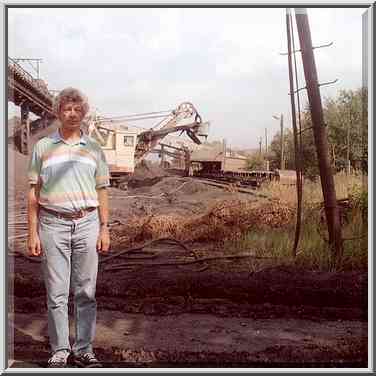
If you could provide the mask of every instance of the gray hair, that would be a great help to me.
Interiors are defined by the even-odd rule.
[[[71,102],[76,103],[81,105],[84,115],[88,114],[89,109],[89,105],[87,97],[83,93],[77,89],[70,87],[64,89],[55,97],[53,105],[53,112],[58,115],[62,106],[66,103]]]

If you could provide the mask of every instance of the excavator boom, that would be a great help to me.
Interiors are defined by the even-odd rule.
[[[174,110],[168,112],[163,110],[164,115],[157,115],[160,113],[155,112],[143,114],[129,115],[123,117],[109,118],[103,118],[94,116],[89,119],[88,133],[96,138],[102,147],[110,167],[110,171],[112,180],[120,179],[123,174],[128,174],[133,172],[135,167],[147,154],[151,152],[160,141],[169,134],[177,132],[186,133],[189,138],[197,144],[201,144],[201,137],[207,137],[208,122],[202,123],[201,118],[194,106],[189,102],[183,102]],[[129,122],[146,119],[151,119],[164,116],[160,122],[151,128],[143,132],[133,131],[124,126],[124,121]],[[120,127],[116,126],[117,122],[123,123]],[[187,121],[184,123],[179,123],[183,120]]]
[[[198,123],[194,122],[194,123],[183,125],[171,127],[165,127],[159,130],[154,131],[152,129],[144,132],[138,135],[138,141],[136,147],[135,153],[135,157],[136,163],[146,156],[146,154],[152,150],[163,138],[169,134],[177,132],[186,132],[188,136],[197,144],[201,144],[202,143],[199,137],[200,135],[200,131],[203,127],[208,125],[208,123]]]

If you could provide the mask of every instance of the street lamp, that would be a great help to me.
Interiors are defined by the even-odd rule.
[[[281,114],[280,117],[276,116],[277,115],[272,115],[273,118],[277,120],[280,120],[281,134],[280,142],[281,144],[281,154],[280,169],[283,170],[284,170],[284,148],[283,131],[283,114]]]

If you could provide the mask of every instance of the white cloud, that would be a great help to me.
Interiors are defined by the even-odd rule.
[[[41,71],[50,88],[57,89],[74,85],[79,87],[88,94],[94,106],[107,115],[116,115],[163,110],[174,107],[184,100],[192,101],[202,115],[204,120],[210,120],[212,136],[228,139],[229,144],[256,147],[260,136],[264,136],[264,128],[269,126],[270,136],[280,126],[270,115],[284,112],[287,126],[290,111],[287,57],[278,54],[287,50],[285,12],[284,8],[168,9],[144,8],[94,9],[68,9],[10,8],[9,13],[9,55],[15,57],[43,57]],[[322,88],[322,96],[333,95],[341,88],[355,89],[360,86],[361,76],[361,9],[327,9],[309,9],[312,38],[315,45],[334,41],[334,46],[314,51],[320,81],[339,79],[338,84]],[[303,70],[298,55],[300,83],[304,87]],[[298,48],[298,36],[295,28],[296,43]]]

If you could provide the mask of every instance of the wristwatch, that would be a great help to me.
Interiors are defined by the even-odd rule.
[[[101,221],[100,226],[103,227],[109,228],[111,226],[106,222],[102,222]]]

